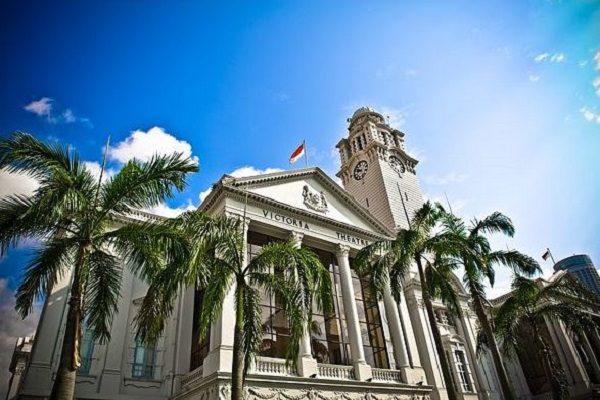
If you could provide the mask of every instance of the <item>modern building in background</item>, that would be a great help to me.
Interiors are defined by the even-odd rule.
[[[290,339],[287,321],[276,298],[264,294],[262,307],[264,335],[262,353],[251,367],[246,389],[249,400],[334,400],[370,400],[447,399],[447,394],[423,301],[418,276],[414,272],[405,280],[401,301],[397,304],[388,290],[380,300],[376,298],[365,281],[351,269],[357,252],[366,245],[378,240],[393,238],[398,228],[408,228],[408,219],[423,203],[416,168],[418,161],[406,153],[403,133],[389,126],[381,114],[366,106],[357,110],[349,120],[348,135],[337,144],[342,164],[337,175],[343,183],[343,188],[319,168],[307,168],[243,178],[224,175],[199,208],[209,214],[244,218],[248,260],[269,242],[291,240],[297,245],[312,249],[329,270],[334,292],[334,313],[330,315],[314,314],[311,335],[302,342],[297,368],[290,368],[284,357]],[[104,344],[96,343],[86,331],[82,341],[82,365],[77,376],[76,399],[150,400],[185,399],[213,400],[230,398],[233,349],[233,297],[226,296],[221,315],[203,341],[199,341],[197,323],[202,306],[203,292],[192,286],[182,289],[164,333],[155,345],[149,346],[136,341],[133,320],[147,291],[147,285],[124,268],[122,276],[122,293],[111,329],[111,342]],[[455,276],[452,284],[458,289],[462,316],[454,315],[438,301],[434,302],[435,312],[452,370],[454,384],[464,400],[501,399],[497,375],[488,357],[475,357],[477,322],[469,303],[469,296]],[[49,396],[58,364],[66,314],[70,276],[64,276],[46,299],[30,358],[18,388],[10,388],[20,399],[41,399]],[[518,364],[512,371],[521,399],[531,399],[529,384]],[[140,211],[131,217],[146,220],[159,218]]]
[[[583,254],[579,255],[574,255],[563,259],[557,262],[554,266],[554,271],[564,270],[569,272],[588,287],[592,291],[600,296],[600,276],[591,259],[588,255]]]

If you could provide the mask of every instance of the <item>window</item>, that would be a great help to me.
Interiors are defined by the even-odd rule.
[[[154,379],[154,365],[156,349],[156,345],[146,345],[137,340],[136,341],[132,370],[132,377],[140,379]]]
[[[458,376],[461,386],[463,392],[473,392],[473,387],[469,369],[468,364],[465,358],[464,352],[460,350],[454,350],[454,360],[456,368],[456,372]]]
[[[359,278],[352,269],[353,284],[354,292],[361,332],[364,352],[367,363],[373,367],[386,369],[389,368],[389,364],[382,324],[377,301],[375,296],[371,293],[370,285],[367,277]]]
[[[263,292],[262,295],[261,306],[263,335],[262,348],[260,354],[262,356],[278,358],[285,358],[286,356],[290,341],[289,336],[290,335],[288,319],[283,310],[281,300],[274,295],[270,295]],[[282,240],[277,238],[254,232],[248,232],[248,260],[252,259],[259,253],[263,246],[269,243]],[[275,274],[282,272],[274,271]]]
[[[92,362],[92,358],[94,347],[94,342],[91,330],[86,320],[84,323],[80,353],[81,360],[81,364],[77,372],[78,375],[89,375],[91,367]]]
[[[319,363],[323,363],[341,365],[350,365],[348,331],[345,319],[342,297],[340,283],[339,270],[336,264],[336,258],[333,253],[318,249],[311,248],[318,256],[323,265],[329,270],[332,284],[334,311],[331,315],[324,315],[315,308],[313,308],[313,320],[311,326],[311,343],[313,356]]]
[[[194,304],[193,324],[192,331],[191,353],[190,368],[190,372],[201,366],[210,349],[210,329],[206,332],[204,337],[201,342],[200,339],[199,323],[201,316],[201,312],[203,304],[204,290],[199,290],[197,287],[195,291]]]

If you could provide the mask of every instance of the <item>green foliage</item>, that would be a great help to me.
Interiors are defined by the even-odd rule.
[[[546,373],[555,393],[555,398],[565,398],[567,394],[567,386],[565,373],[545,339],[540,333],[547,320],[555,322],[561,322],[568,328],[582,335],[587,331],[599,328],[592,316],[593,311],[600,309],[600,298],[588,289],[569,273],[560,272],[555,274],[550,282],[541,279],[533,280],[518,276],[513,280],[511,296],[498,308],[494,310],[495,318],[495,333],[499,339],[503,353],[507,356],[514,357],[518,349],[529,351],[532,345],[537,352],[545,367]],[[533,333],[533,343],[524,343],[523,334],[525,330]]]
[[[17,290],[16,309],[23,318],[30,313],[34,302],[49,294],[58,280],[68,273],[73,272],[75,285],[72,289],[80,308],[79,319],[87,318],[95,339],[105,342],[110,339],[110,324],[117,307],[123,263],[142,276],[151,276],[153,270],[159,270],[166,263],[181,263],[183,245],[166,224],[131,222],[130,214],[141,208],[151,207],[167,200],[185,187],[187,174],[198,170],[197,165],[177,154],[166,156],[154,156],[147,164],[132,159],[112,178],[104,181],[94,178],[75,151],[68,147],[53,143],[47,144],[26,133],[16,132],[11,137],[0,139],[0,168],[7,171],[27,175],[36,179],[39,185],[32,196],[15,195],[0,199],[0,256],[26,238],[35,238],[42,241],[42,247],[34,252]]]
[[[313,303],[326,314],[332,312],[333,306],[331,283],[329,273],[314,253],[306,248],[296,248],[291,242],[277,242],[268,244],[252,259],[247,262],[243,222],[242,218],[222,216],[208,216],[200,212],[188,212],[170,221],[170,225],[187,239],[190,253],[183,269],[176,263],[167,264],[155,273],[150,287],[135,322],[140,340],[148,342],[156,341],[163,330],[170,314],[179,288],[191,285],[204,289],[203,303],[199,323],[200,340],[207,334],[210,327],[222,313],[227,294],[234,290],[236,299],[242,299],[235,304],[237,316],[241,308],[241,343],[236,344],[242,347],[244,358],[244,374],[253,359],[261,350],[263,334],[261,310],[261,292],[274,296],[281,300],[283,310],[289,321],[290,331],[290,344],[287,355],[288,362],[295,365],[298,357],[300,340],[309,330]]]

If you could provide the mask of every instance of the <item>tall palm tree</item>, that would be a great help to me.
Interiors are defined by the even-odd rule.
[[[416,264],[419,276],[423,301],[426,310],[449,399],[454,400],[458,398],[450,366],[437,323],[433,306],[434,294],[453,310],[458,309],[456,295],[450,287],[449,280],[444,279],[453,267],[447,256],[456,255],[456,245],[453,241],[455,237],[439,227],[449,215],[439,203],[432,204],[429,200],[417,211],[411,220],[409,229],[401,229],[394,239],[375,242],[360,251],[355,261],[356,269],[362,274],[368,273],[375,289],[380,297],[388,284],[396,301],[400,302],[403,281],[410,269],[412,262]]]
[[[495,276],[494,265],[503,265],[511,268],[516,275],[532,276],[542,271],[534,259],[515,250],[499,251],[492,251],[490,244],[485,234],[494,233],[502,233],[510,237],[514,235],[515,230],[511,220],[500,212],[495,212],[481,220],[474,220],[468,228],[458,217],[446,219],[446,228],[457,235],[456,242],[462,242],[462,246],[458,247],[461,253],[458,261],[464,268],[463,282],[468,291],[473,302],[474,309],[486,340],[487,345],[491,352],[495,367],[498,374],[504,399],[509,400],[515,399],[508,378],[493,332],[492,325],[485,311],[486,298],[484,281],[487,280],[493,287]]]
[[[119,296],[123,263],[143,276],[159,269],[164,262],[181,263],[186,256],[184,242],[168,228],[159,224],[133,221],[129,216],[137,210],[152,207],[169,198],[185,187],[187,175],[199,169],[191,160],[182,159],[179,154],[153,157],[149,162],[143,163],[133,160],[125,164],[118,174],[106,180],[94,178],[76,152],[65,146],[44,143],[26,133],[18,132],[7,138],[0,139],[0,168],[34,177],[40,184],[31,196],[14,195],[0,199],[0,256],[25,238],[36,238],[42,241],[42,247],[34,253],[26,268],[16,294],[16,309],[23,318],[32,311],[34,301],[50,294],[54,286],[65,274],[72,273],[66,324],[58,370],[51,395],[51,399],[73,399],[76,372],[80,364],[79,352],[82,334],[82,322],[86,320],[95,339],[104,342],[110,340],[110,324],[116,309]]]
[[[550,344],[541,332],[547,320],[561,322],[569,329],[581,334],[587,330],[592,330],[597,327],[592,317],[591,310],[598,310],[600,306],[600,299],[571,275],[565,272],[560,272],[549,282],[539,279],[534,281],[526,278],[517,276],[513,282],[511,295],[495,312],[495,332],[500,342],[503,353],[507,356],[513,356],[518,349],[532,349],[537,353],[543,365],[544,371],[551,385],[554,399],[559,400],[567,398],[568,394],[566,376],[559,360],[555,357]],[[533,333],[532,341],[524,342],[522,334],[527,330]]]
[[[170,223],[192,236],[193,252],[186,269],[178,270],[173,266],[165,269],[155,276],[142,304],[136,320],[138,335],[142,341],[154,342],[162,331],[173,307],[178,287],[196,284],[205,290],[199,323],[200,341],[207,333],[209,328],[222,313],[224,300],[228,293],[233,290],[235,310],[224,310],[235,312],[232,376],[232,399],[241,400],[246,376],[253,357],[262,349],[263,323],[261,316],[261,291],[279,300],[284,313],[288,319],[290,330],[290,344],[287,351],[287,361],[296,366],[301,338],[309,332],[313,303],[326,314],[332,311],[331,281],[327,270],[313,252],[304,248],[296,248],[292,242],[276,242],[265,245],[253,259],[246,261],[246,247],[243,226],[243,218],[220,216],[211,217],[199,212],[185,213]]]

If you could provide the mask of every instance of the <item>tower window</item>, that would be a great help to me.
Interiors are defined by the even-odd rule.
[[[366,204],[368,208],[369,206],[369,199],[368,198],[364,199],[366,200]]]

